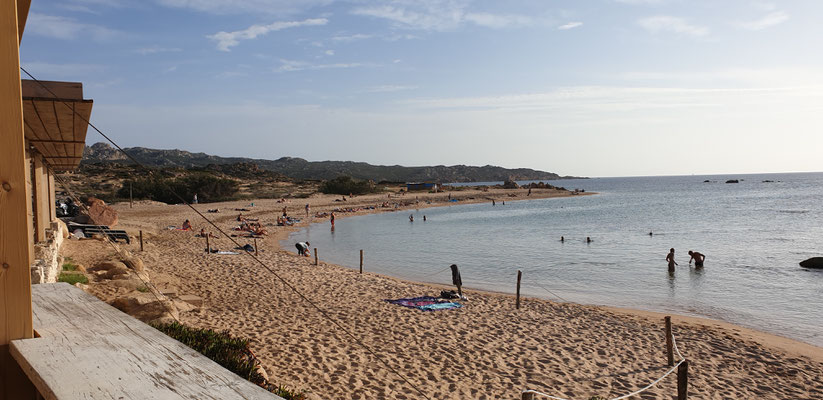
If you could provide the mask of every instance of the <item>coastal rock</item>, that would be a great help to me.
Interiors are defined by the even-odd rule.
[[[801,267],[813,269],[823,269],[823,257],[813,257],[799,263]]]
[[[510,180],[506,180],[503,184],[503,188],[506,189],[517,189],[521,186],[514,181]]]
[[[104,201],[96,198],[89,198],[87,202],[88,204],[88,216],[91,223],[97,225],[105,225],[111,227],[115,226],[118,221],[118,214],[114,209],[106,205]]]
[[[147,293],[139,293],[139,294],[120,297],[109,303],[116,308],[146,323],[154,322],[163,323],[173,322],[174,320],[179,318],[179,311],[172,301],[168,300],[157,301],[152,295]]]
[[[729,180],[728,180],[724,183],[739,183],[739,180],[735,179],[731,179]]]
[[[122,262],[129,268],[135,271],[139,272],[144,270],[144,264],[142,260],[136,257],[132,256],[127,256],[122,259]]]

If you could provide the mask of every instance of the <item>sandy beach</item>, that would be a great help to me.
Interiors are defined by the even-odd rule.
[[[384,299],[436,295],[447,286],[416,283],[324,263],[320,249],[320,264],[280,248],[278,242],[296,228],[273,226],[285,205],[289,215],[305,219],[305,204],[309,203],[312,215],[342,207],[356,208],[400,201],[410,203],[398,210],[444,205],[448,194],[410,194],[400,197],[382,195],[359,196],[342,203],[341,196],[318,195],[285,203],[269,200],[216,203],[194,206],[227,232],[236,226],[237,208],[247,208],[245,216],[257,218],[270,234],[258,241],[260,258],[273,274],[245,255],[205,254],[205,240],[194,235],[202,228],[218,234],[187,206],[143,202],[115,204],[120,220],[118,227],[134,235],[143,230],[146,251],[140,252],[137,242],[122,245],[143,260],[154,285],[203,297],[204,307],[179,314],[183,323],[230,332],[250,339],[272,382],[301,390],[316,399],[420,399],[419,389],[430,399],[518,399],[522,390],[532,389],[565,398],[616,397],[637,390],[663,374],[667,369],[662,314],[526,298],[517,311],[513,295],[465,290],[470,299],[459,309],[424,312],[387,303]],[[792,340],[710,320],[673,315],[673,332],[682,353],[690,361],[690,396],[701,399],[757,398],[762,399],[823,399],[823,349]],[[490,201],[489,197],[508,201],[569,195],[565,192],[537,189],[527,198],[526,191],[493,189],[488,192],[469,190],[451,193],[463,203]],[[111,257],[114,250],[104,242],[69,240],[62,253],[87,267]],[[406,383],[288,287],[293,287],[317,305],[411,383]],[[673,374],[637,398],[670,399],[676,396],[676,380]],[[91,283],[88,291],[109,302],[130,290]],[[226,251],[235,247],[227,238],[213,238],[210,245]],[[186,218],[193,222],[193,231],[167,230],[167,226],[180,225]],[[338,218],[390,210],[379,208],[336,214]],[[220,213],[205,214],[206,209],[220,209]],[[252,239],[236,238],[243,245]]]

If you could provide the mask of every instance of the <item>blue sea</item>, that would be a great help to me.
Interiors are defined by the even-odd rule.
[[[449,264],[459,265],[465,287],[513,293],[518,269],[523,273],[521,292],[530,296],[586,304],[606,305],[705,317],[725,321],[823,346],[823,270],[807,270],[797,264],[804,259],[823,255],[823,173],[780,174],[606,178],[552,181],[553,185],[583,189],[598,195],[522,201],[459,205],[376,214],[338,220],[332,232],[327,221],[315,224],[292,234],[283,247],[291,250],[294,242],[307,240],[319,250],[320,259],[352,268],[359,267],[359,249],[365,250],[365,270],[411,280],[450,284]],[[688,265],[690,249],[706,254],[705,268],[698,269]],[[678,267],[671,275],[664,259],[670,248],[675,248]],[[724,183],[730,179],[738,179],[740,183]]]

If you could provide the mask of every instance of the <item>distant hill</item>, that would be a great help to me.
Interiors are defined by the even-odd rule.
[[[237,157],[223,157],[180,150],[164,150],[133,147],[124,150],[142,163],[154,167],[177,167],[181,168],[204,167],[211,165],[236,164],[256,164],[261,168],[290,178],[306,180],[329,180],[344,174],[359,179],[370,179],[376,182],[386,181],[393,182],[432,181],[441,182],[477,182],[513,180],[545,180],[566,179],[574,177],[562,177],[554,173],[524,168],[510,169],[489,165],[480,167],[460,165],[450,166],[430,166],[414,167],[373,165],[361,162],[343,161],[329,161],[311,162],[300,158],[286,157],[275,160],[256,159]],[[130,164],[126,156],[107,144],[101,142],[85,148],[82,164],[107,163]]]

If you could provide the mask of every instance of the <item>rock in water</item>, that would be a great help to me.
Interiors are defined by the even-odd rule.
[[[728,180],[724,183],[739,183],[739,180],[735,179],[731,179],[729,180]]]
[[[799,263],[801,267],[815,269],[823,269],[823,257],[814,257],[803,261]]]

